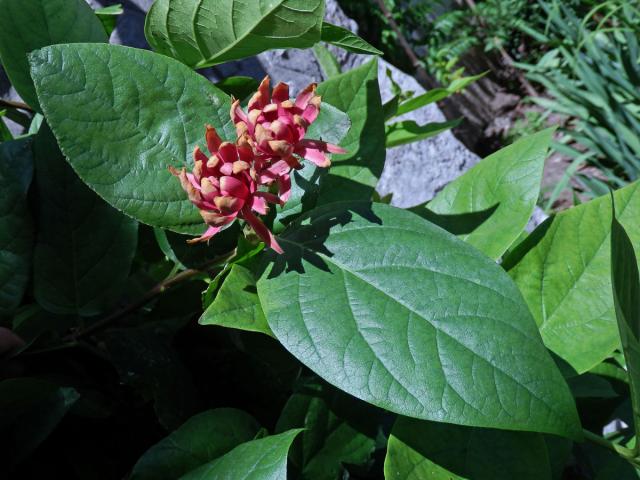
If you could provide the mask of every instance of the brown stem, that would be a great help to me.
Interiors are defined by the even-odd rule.
[[[0,99],[0,107],[5,107],[24,110],[31,113],[34,113],[34,110],[26,104],[22,102],[18,102],[9,100]]]
[[[185,270],[161,282],[145,293],[142,297],[85,328],[82,328],[68,335],[62,339],[62,342],[70,342],[77,341],[80,337],[85,337],[105,328],[131,313],[142,307],[159,295],[165,292],[174,286],[182,282],[204,273],[210,268],[234,257],[238,249],[234,249],[231,253],[217,258],[209,262],[201,269],[191,269]]]
[[[137,310],[145,305],[157,296],[163,293],[172,287],[181,282],[202,273],[200,270],[190,269],[182,272],[158,284],[148,291],[140,298],[87,327],[70,334],[63,338],[63,342],[75,341],[76,340],[94,333],[106,327],[129,314]]]

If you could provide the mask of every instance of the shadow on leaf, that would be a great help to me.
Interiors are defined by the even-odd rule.
[[[492,216],[499,206],[499,203],[486,209],[473,212],[458,214],[439,214],[434,212],[423,206],[413,207],[410,211],[420,216],[426,220],[446,230],[450,233],[456,235],[465,235],[473,232]]]
[[[303,218],[290,225],[283,235],[278,239],[285,253],[281,255],[270,252],[265,256],[266,260],[260,269],[259,276],[265,271],[269,264],[273,264],[267,278],[274,278],[283,273],[294,271],[302,274],[305,273],[304,262],[326,272],[330,272],[330,268],[322,257],[332,257],[333,253],[327,248],[325,244],[333,228],[337,226],[344,226],[352,222],[355,215],[372,223],[382,225],[382,220],[372,211],[372,202],[341,202],[322,207],[311,212]]]

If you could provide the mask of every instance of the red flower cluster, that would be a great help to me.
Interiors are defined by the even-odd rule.
[[[254,213],[265,215],[268,211],[268,204],[284,205],[290,195],[291,183],[290,170],[303,168],[297,156],[304,158],[321,167],[328,167],[331,163],[326,153],[346,153],[343,149],[319,140],[304,139],[308,128],[316,119],[320,111],[321,97],[315,94],[316,85],[312,84],[302,91],[294,101],[289,99],[289,87],[283,83],[277,84],[271,95],[267,76],[248,104],[248,113],[243,112],[237,99],[233,102],[231,113],[238,135],[235,143],[223,142],[213,127],[206,126],[206,141],[210,156],[205,155],[198,146],[194,151],[194,167],[191,173],[171,167],[170,172],[178,178],[192,203],[197,206],[202,217],[209,227],[202,236],[190,242],[207,241],[238,218],[244,219],[264,242],[278,253],[283,253],[272,233]]]

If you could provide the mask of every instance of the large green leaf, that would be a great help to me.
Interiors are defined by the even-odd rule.
[[[258,282],[258,294],[269,325],[277,338],[293,355],[327,381],[362,400],[406,416],[467,425],[579,435],[575,408],[564,380],[543,345],[533,320],[515,285],[498,265],[469,245],[410,212],[385,205],[361,202],[333,204],[315,210],[279,237],[286,255],[266,257],[272,260]]]
[[[342,70],[336,56],[326,47],[321,43],[317,43],[313,48],[314,55],[325,78],[331,78],[340,74]]]
[[[464,217],[482,211],[491,211],[487,218],[475,228],[460,234],[461,238],[474,246],[492,258],[497,259],[507,250],[523,231],[534,210],[539,194],[546,153],[552,138],[553,128],[525,138],[487,157],[461,176],[449,184],[425,207],[419,207],[411,210],[428,218],[431,211],[440,215]]]
[[[611,234],[611,264],[613,295],[616,317],[629,378],[630,391],[636,434],[637,439],[640,431],[640,280],[636,255],[633,245],[624,228],[616,218],[614,210]]]
[[[199,319],[199,323],[203,325],[215,325],[272,335],[261,307],[257,293],[254,275],[249,269],[239,265],[233,265],[225,279],[215,299]]]
[[[30,214],[27,206],[26,191],[30,178],[25,178],[25,170],[29,171],[32,167],[31,152],[30,145],[26,146],[27,152],[22,151],[22,141],[12,141],[0,144],[0,216],[0,314],[11,311],[19,305],[25,290],[30,275],[33,239],[33,228]]]
[[[298,429],[241,444],[225,455],[183,476],[180,480],[282,480],[287,478],[287,457],[290,446],[300,430]]]
[[[89,316],[100,313],[119,296],[130,269],[137,245],[137,222],[119,212],[105,202],[82,182],[64,159],[49,128],[43,124],[34,144],[36,167],[36,182],[39,201],[37,238],[34,259],[34,293],[39,304],[51,312],[76,314]]]
[[[34,108],[40,108],[29,70],[27,55],[32,51],[46,46],[63,43],[92,42],[107,42],[107,37],[101,23],[85,0],[0,0],[0,59],[12,84],[23,99]]]
[[[354,33],[347,29],[327,22],[323,22],[321,36],[322,41],[338,46],[347,51],[358,54],[364,54],[383,55],[383,52],[374,47]]]
[[[320,84],[317,89],[324,101],[347,113],[351,122],[351,127],[340,145],[347,150],[347,154],[332,156],[332,165],[328,175],[322,184],[319,203],[328,203],[336,201],[370,199],[383,169],[386,154],[384,119],[377,77],[378,69],[377,59],[362,66],[332,78]]]
[[[614,451],[606,447],[589,442],[576,445],[576,456],[581,459],[584,465],[584,469],[590,473],[590,478],[597,480],[638,480],[640,477],[640,471],[630,462]]]
[[[14,465],[26,459],[55,429],[79,397],[78,393],[74,388],[60,386],[45,380],[24,377],[4,380],[0,383],[0,444],[3,454],[3,472],[9,470]]]
[[[248,414],[240,410],[229,408],[221,408],[204,412],[194,416],[187,421],[182,426],[148,450],[136,463],[130,476],[131,480],[174,480],[187,473],[225,454],[237,446],[254,439],[260,428],[256,420]]]
[[[610,200],[605,196],[562,212],[540,225],[505,261],[505,265],[521,291],[539,327],[545,345],[569,363],[578,373],[584,373],[603,361],[620,343],[616,322],[611,286],[610,242],[611,220]],[[640,243],[640,183],[636,182],[614,193],[619,218],[635,246]]]
[[[31,136],[0,143],[0,167],[6,174],[14,177],[23,193],[26,195],[31,184],[34,166],[33,161],[32,138]]]
[[[144,223],[185,233],[200,234],[205,228],[197,210],[187,198],[179,183],[167,170],[170,165],[177,167],[192,165],[191,153],[197,144],[204,146],[205,123],[213,124],[224,138],[234,139],[236,135],[229,116],[230,99],[207,80],[175,60],[142,50],[110,45],[77,44],[50,47],[34,52],[31,56],[32,73],[42,107],[63,152],[82,180],[113,206]]]
[[[241,0],[156,0],[149,11],[145,26],[145,35],[152,48],[158,52],[175,58],[192,67],[201,68],[255,55],[270,49],[289,48],[309,48],[320,40],[322,20],[324,16],[324,0],[256,0],[249,2]]]
[[[528,432],[512,432],[499,430],[463,427],[411,419],[401,417],[396,421],[389,439],[385,467],[385,480],[515,480],[551,480],[551,470],[545,442],[542,435]]]
[[[335,480],[343,478],[344,472],[343,465],[363,465],[369,461],[376,447],[377,421],[376,415],[372,413],[373,407],[366,405],[341,392],[326,385],[315,385],[311,384],[289,398],[276,425],[276,431],[285,431],[295,428],[304,428],[299,440],[292,449],[290,456],[292,462],[300,473],[300,478],[307,480]]]

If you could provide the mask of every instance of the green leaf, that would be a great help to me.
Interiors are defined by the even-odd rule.
[[[114,209],[100,198],[81,181],[64,159],[50,130],[44,125],[35,139],[36,182],[39,201],[37,241],[34,256],[34,294],[40,306],[54,313],[65,313],[89,316],[101,313],[117,299],[129,274],[137,243],[137,223]]]
[[[594,374],[604,377],[610,378],[617,381],[625,383],[629,383],[627,372],[619,366],[609,362],[605,361],[597,365],[588,371]]]
[[[569,363],[579,373],[586,372],[607,358],[619,344],[620,340],[617,328],[611,286],[610,234],[611,228],[611,210],[608,197],[602,197],[562,212],[544,222],[505,260],[504,264],[521,291],[539,327],[546,346]],[[640,183],[636,182],[613,193],[618,207],[618,219],[624,226],[634,244],[640,244],[640,225],[637,221],[640,216]]]
[[[597,399],[614,398],[618,396],[618,395],[607,380],[597,375],[588,373],[567,378],[567,382],[574,398],[599,398]]]
[[[165,55],[171,56],[192,67],[201,68],[256,55],[269,49],[294,48],[309,48],[320,40],[322,20],[324,16],[324,0],[257,0],[250,2],[239,0],[156,0],[148,12],[145,25],[145,36],[154,50]]]
[[[385,121],[389,120],[395,116],[399,105],[400,98],[397,94],[394,97],[383,105],[383,113]]]
[[[306,138],[315,139],[319,139],[330,143],[342,145],[346,138],[352,124],[350,117],[345,111],[335,107],[330,102],[326,102],[324,97],[320,108],[320,112],[316,121],[311,124],[305,136]]]
[[[455,80],[446,88],[435,88],[426,92],[423,94],[412,98],[402,103],[398,106],[397,110],[393,116],[399,116],[416,110],[430,104],[444,99],[445,98],[462,90],[475,81],[484,76],[483,74],[473,76],[460,78]]]
[[[190,372],[182,362],[178,354],[172,345],[172,338],[175,332],[186,323],[183,318],[163,320],[156,319],[136,328],[123,328],[111,329],[103,333],[100,340],[123,382],[131,386],[146,400],[153,401],[154,410],[161,425],[170,430],[176,429],[199,410],[199,397]],[[190,316],[186,316],[187,322]]]
[[[217,83],[216,82],[216,87],[223,91],[225,93],[238,99],[242,100],[247,98],[258,90],[259,82],[251,77],[241,76],[232,76],[224,79]]]
[[[27,55],[34,50],[51,45],[65,43],[91,42],[104,43],[108,40],[102,25],[85,0],[0,0],[0,59],[12,84],[23,99],[32,107],[36,109],[40,108],[29,70]]]
[[[72,315],[55,315],[43,309],[37,304],[22,307],[13,317],[11,329],[17,335],[25,341],[25,350],[37,340],[45,339],[45,341],[58,340],[67,333],[72,328],[77,327],[78,321],[77,317]]]
[[[391,148],[423,140],[437,135],[457,126],[462,122],[460,118],[455,120],[440,123],[436,122],[430,123],[423,125],[418,125],[414,120],[408,120],[395,123],[386,127],[386,147]]]
[[[341,68],[335,56],[334,56],[323,44],[319,43],[313,46],[313,51],[315,56],[324,74],[325,78],[331,78],[336,76],[341,73]]]
[[[317,167],[307,162],[303,162],[303,169],[291,172],[291,181],[292,185],[290,197],[284,206],[276,206],[276,217],[274,221],[274,233],[278,233],[283,230],[285,226],[296,218],[302,213],[314,208],[317,204],[322,186],[327,177],[328,172],[326,168]],[[349,118],[345,113],[328,103],[323,103],[318,117],[308,130],[305,138],[320,139],[333,144],[341,145],[351,125]]]
[[[358,54],[370,54],[383,56],[383,52],[379,50],[354,33],[342,27],[331,24],[327,22],[323,22],[322,25],[321,40],[328,43],[338,46],[347,51]]]
[[[390,436],[384,467],[386,480],[463,480],[467,479],[480,480],[551,480],[551,470],[545,442],[542,435],[528,432],[513,432],[489,429],[473,428],[416,420],[402,417],[396,421]]]
[[[79,397],[78,392],[72,388],[62,387],[50,382],[34,378],[16,378],[0,381],[0,446],[2,446],[4,459],[3,466],[4,471],[27,458],[55,429]]]
[[[576,452],[583,461],[584,467],[591,473],[591,477],[595,480],[637,480],[640,476],[640,472],[634,467],[632,463],[625,459],[616,452],[590,442],[586,442],[577,446]]]
[[[301,473],[300,478],[311,480],[336,480],[343,477],[344,470],[343,465],[362,465],[369,461],[376,447],[376,428],[363,428],[362,418],[353,419],[367,415],[372,425],[376,419],[375,415],[371,415],[373,409],[358,403],[353,398],[325,385],[309,385],[301,392],[290,397],[286,404],[276,425],[276,431],[280,432],[299,427],[304,428],[299,441],[293,447],[290,455],[292,462]]]
[[[639,438],[640,426],[640,279],[634,246],[621,223],[616,219],[615,205],[612,204],[613,212],[611,230],[611,277],[616,318],[629,378],[630,394],[634,418],[636,437]]]
[[[30,174],[26,173],[32,168],[32,163],[30,147],[22,140],[17,140],[0,144],[0,206],[0,314],[7,313],[18,307],[21,301],[30,277],[33,240],[33,227],[30,213],[28,209],[26,195]]]
[[[570,459],[573,448],[573,443],[571,440],[553,435],[543,435],[543,437],[545,442],[551,470],[551,478],[554,480],[563,480],[565,467]]]
[[[464,217],[479,212],[492,210],[483,222],[469,230],[461,233],[460,237],[494,259],[500,258],[519,236],[529,221],[538,199],[546,155],[553,133],[553,129],[549,129],[522,139],[482,160],[478,164],[449,184],[425,207],[415,207],[412,211],[429,219],[438,222],[430,217],[430,212],[440,215]]]
[[[17,182],[23,194],[26,195],[28,191],[32,181],[34,165],[33,164],[32,138],[26,137],[19,139],[0,143],[0,168],[8,175],[12,176]]]
[[[362,203],[328,205],[315,210],[278,238],[286,255],[265,257],[273,261],[258,281],[258,294],[271,330],[287,350],[325,380],[359,399],[406,416],[466,425],[578,435],[578,419],[566,384],[543,345],[533,320],[515,285],[497,264],[466,243],[412,213],[386,205]]]
[[[287,459],[288,451],[293,441],[300,431],[298,429],[241,444],[225,455],[181,477],[182,480],[282,480],[287,478]]]
[[[216,325],[231,328],[262,333],[273,336],[268,325],[260,304],[256,289],[256,283],[253,273],[248,269],[239,265],[233,265],[229,273],[226,277],[214,301],[205,311],[199,319],[199,323],[203,325]]]
[[[95,13],[102,24],[108,37],[110,36],[116,27],[118,16],[122,15],[124,12],[123,8],[121,4],[116,4],[105,7],[96,9]]]
[[[240,224],[236,222],[216,235],[215,239],[209,243],[189,244],[187,242],[191,237],[173,232],[169,231],[164,231],[156,233],[156,239],[162,241],[162,237],[166,238],[166,244],[160,243],[159,245],[167,257],[175,263],[176,260],[185,267],[205,270],[226,263],[236,247],[238,243],[238,238],[241,234]],[[165,251],[168,246],[169,250]]]
[[[206,229],[197,209],[191,203],[177,181],[168,171],[169,166],[180,167],[192,164],[192,152],[196,145],[205,143],[205,124],[212,124],[224,138],[235,138],[235,131],[229,116],[230,99],[207,80],[180,63],[166,57],[142,50],[112,45],[76,44],[44,48],[31,54],[32,73],[43,109],[64,154],[82,180],[114,207],[144,223],[190,234],[200,234]]]
[[[9,141],[14,139],[12,132],[10,131],[5,122],[5,119],[7,111],[5,110],[0,110],[0,142],[4,142]]]
[[[274,220],[273,232],[278,235],[286,226],[297,218],[303,213],[312,209],[317,206],[323,182],[328,177],[328,170],[307,163],[301,170],[293,170],[290,175],[291,181],[291,194],[289,200],[282,206],[276,206],[276,216]]]
[[[174,480],[187,473],[225,454],[237,446],[254,438],[261,428],[255,419],[248,414],[240,410],[229,408],[220,408],[207,411],[194,416],[185,422],[182,426],[148,450],[136,463],[130,476],[131,480]]]
[[[384,142],[384,120],[377,76],[378,68],[377,59],[362,66],[325,81],[318,86],[318,92],[322,97],[323,101],[348,114],[352,126],[340,144],[349,153],[340,155],[332,155],[332,166],[327,177],[322,185],[319,203],[328,203],[336,201],[370,199],[381,175],[386,154]]]

